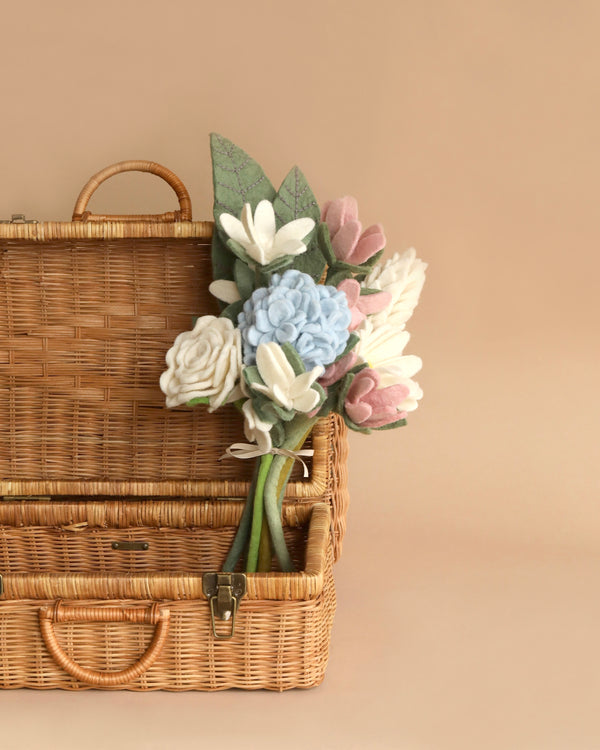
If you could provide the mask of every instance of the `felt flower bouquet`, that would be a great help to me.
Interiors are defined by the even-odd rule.
[[[280,524],[282,501],[294,461],[312,453],[302,447],[316,421],[332,412],[340,414],[351,429],[365,433],[405,425],[407,413],[415,409],[423,392],[412,378],[422,366],[419,357],[402,354],[410,337],[404,327],[417,304],[427,269],[412,249],[379,264],[386,242],[381,224],[362,229],[355,199],[347,197],[327,202],[321,210],[301,171],[294,166],[277,192],[256,162],[231,142],[216,134],[211,135],[214,188],[213,282],[209,291],[223,303],[220,317],[208,315],[198,318],[192,331],[180,333],[166,357],[168,367],[159,380],[168,406],[207,404],[210,412],[231,402],[242,412],[247,443],[232,445],[227,454],[240,458],[256,458],[257,467],[240,525],[223,570],[232,570],[243,556],[247,572],[270,569],[273,552],[283,571],[294,570]]]

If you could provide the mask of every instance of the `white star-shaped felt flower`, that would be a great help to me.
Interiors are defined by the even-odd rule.
[[[262,265],[266,265],[278,258],[284,256],[294,256],[304,253],[307,247],[303,240],[313,229],[315,225],[314,220],[307,217],[296,219],[284,225],[277,232],[273,204],[267,200],[263,200],[258,203],[253,217],[250,203],[244,204],[240,220],[231,214],[224,213],[219,216],[220,224],[229,237],[242,246],[250,258]]]
[[[256,355],[256,363],[261,377],[265,384],[253,383],[250,388],[264,394],[274,402],[285,409],[308,413],[316,407],[320,399],[319,392],[311,387],[324,370],[323,366],[317,366],[311,370],[296,376],[281,347],[275,342],[259,344]]]

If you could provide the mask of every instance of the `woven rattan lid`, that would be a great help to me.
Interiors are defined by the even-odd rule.
[[[0,494],[6,496],[171,496],[246,497],[254,462],[234,459],[219,460],[229,445],[243,438],[242,419],[232,406],[209,414],[205,407],[166,409],[158,378],[165,367],[164,356],[179,332],[192,328],[196,316],[219,312],[207,289],[212,277],[210,255],[212,222],[172,221],[192,214],[188,196],[175,181],[181,211],[147,217],[95,217],[86,210],[87,198],[107,175],[141,166],[163,177],[168,170],[146,162],[129,162],[105,170],[90,181],[78,199],[74,222],[0,223]],[[312,433],[314,452],[308,480],[297,471],[288,487],[288,497],[308,500],[328,498],[345,491],[345,453],[343,432],[336,417],[323,420]]]

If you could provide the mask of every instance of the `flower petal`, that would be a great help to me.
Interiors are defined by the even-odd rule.
[[[280,346],[274,342],[260,344],[257,349],[256,358],[257,366],[262,379],[272,389],[276,384],[286,392],[295,378],[295,374],[284,353]]]
[[[298,397],[313,386],[312,385],[323,372],[325,368],[318,366],[312,370],[301,374],[296,377],[291,385],[289,390],[290,396],[294,399]]]
[[[346,221],[356,220],[358,216],[358,208],[356,199],[351,196],[347,196],[328,202],[324,207],[322,220],[327,222],[332,239]]]
[[[231,281],[223,279],[219,279],[212,282],[209,286],[209,291],[213,296],[222,301],[230,304],[241,299],[238,288],[234,281]]]
[[[357,306],[364,314],[368,315],[380,312],[390,305],[392,300],[391,294],[387,292],[378,292],[378,293],[362,295],[358,301]]]
[[[269,262],[285,255],[295,256],[304,253],[307,249],[305,243],[300,240],[295,239],[291,239],[282,244],[274,244],[269,258]]]
[[[266,199],[260,201],[255,209],[254,218],[254,235],[256,243],[261,246],[269,249],[273,243],[276,234],[275,215],[272,203]]]
[[[361,233],[362,227],[361,223],[356,220],[352,220],[345,223],[336,234],[332,241],[332,248],[337,259],[346,261],[353,252]]]
[[[249,237],[241,221],[232,215],[227,213],[224,213],[219,216],[219,221],[223,229],[228,235],[229,237],[237,242],[245,248],[249,243]]]
[[[282,226],[275,235],[274,244],[279,247],[286,243],[289,239],[301,240],[312,231],[315,225],[314,220],[308,217],[304,217],[294,220]]]
[[[385,248],[386,242],[385,235],[380,231],[369,231],[376,229],[378,225],[375,225],[364,232],[361,236],[352,254],[352,263],[359,265],[363,263],[380,251]]]
[[[316,407],[320,397],[318,392],[314,389],[310,388],[301,395],[293,400],[293,408],[302,412],[309,412]]]
[[[354,279],[346,279],[338,284],[337,289],[345,294],[347,298],[349,308],[353,308],[359,300],[361,288],[359,282]]]

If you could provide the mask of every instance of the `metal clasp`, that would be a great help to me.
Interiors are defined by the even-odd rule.
[[[203,591],[209,602],[213,634],[216,639],[231,639],[235,633],[235,622],[240,599],[245,595],[247,586],[245,573],[221,573],[206,573],[203,577]],[[220,620],[227,621],[231,620],[231,629],[225,634],[217,634],[216,623],[217,616]]]
[[[116,541],[111,544],[113,550],[136,551],[147,551],[150,546],[148,542],[138,541],[124,541],[120,542]]]
[[[5,224],[35,224],[40,223],[36,220],[26,219],[25,214],[12,214],[11,219],[0,220],[0,223]]]

